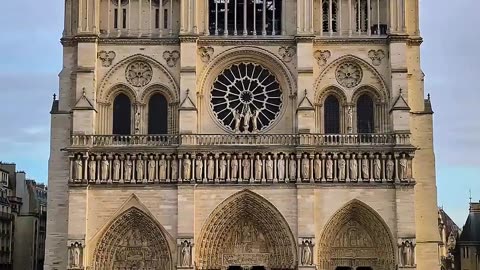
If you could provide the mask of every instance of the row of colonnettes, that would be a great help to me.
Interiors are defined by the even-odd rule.
[[[72,183],[145,183],[155,183],[198,182],[202,183],[225,182],[285,182],[360,181],[394,181],[411,182],[411,158],[407,153],[397,154],[382,154],[333,153],[269,154],[200,154],[166,155],[143,154],[133,155],[128,154],[100,155],[83,155],[79,154],[72,158],[71,171]]]

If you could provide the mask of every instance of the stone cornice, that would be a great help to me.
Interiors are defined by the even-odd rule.
[[[180,39],[176,37],[156,38],[107,38],[99,37],[95,35],[90,35],[88,36],[79,36],[64,38],[61,39],[61,44],[66,47],[76,46],[79,43],[96,43],[100,45],[180,45]]]
[[[295,38],[291,36],[237,36],[230,36],[226,37],[222,36],[203,36],[198,38],[198,45],[201,46],[209,45],[230,46],[252,45],[261,46],[268,46],[288,45],[295,45]]]
[[[388,40],[387,37],[374,37],[376,36],[368,37],[359,36],[357,37],[354,36],[350,37],[346,36],[342,37],[323,37],[317,36],[314,40],[314,45],[334,45],[339,44],[346,45],[350,44],[354,45],[359,44],[375,44],[384,45],[388,44]]]

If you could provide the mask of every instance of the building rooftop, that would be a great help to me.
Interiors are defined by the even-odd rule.
[[[470,212],[466,222],[464,226],[458,242],[460,244],[480,244],[480,202],[470,203]]]

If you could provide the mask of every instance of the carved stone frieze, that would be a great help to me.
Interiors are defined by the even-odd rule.
[[[179,155],[164,153],[131,153],[127,154],[117,153],[98,153],[78,152],[71,155],[71,184],[113,184],[134,183],[138,184],[159,183],[190,183],[227,182],[231,183],[290,182],[324,183],[335,182],[343,183],[348,182],[380,183],[414,183],[411,174],[412,153],[403,152],[399,153],[383,152],[384,153],[346,152],[305,152],[301,153],[281,152],[274,153],[270,152],[263,153],[257,152],[222,152],[218,153],[204,152],[188,152]]]
[[[289,63],[287,62],[291,62],[296,53],[296,48],[292,46],[281,46],[279,49],[279,54],[282,58],[283,61]]]
[[[147,62],[141,61],[134,61],[127,66],[125,74],[126,78],[127,81],[133,86],[138,87],[142,87],[148,84],[152,79],[153,75],[153,71],[151,66]]]
[[[198,50],[199,55],[202,61],[202,62],[207,63],[211,60],[211,56],[212,57],[214,52],[214,48],[209,46],[205,46],[207,47],[200,47]]]
[[[382,49],[376,51],[374,50],[370,50],[368,53],[368,57],[372,60],[372,64],[376,66],[379,66],[384,58],[385,58],[385,53]]]
[[[328,50],[318,50],[314,52],[314,58],[316,59],[319,66],[323,66],[326,65],[328,60],[331,56],[331,52]]]
[[[166,51],[163,53],[163,57],[169,67],[175,67],[179,58],[180,58],[180,54],[179,51],[175,50],[171,51]]]
[[[102,66],[105,67],[110,67],[112,63],[116,56],[116,53],[113,51],[105,51],[103,50],[98,53],[98,57],[102,62]]]

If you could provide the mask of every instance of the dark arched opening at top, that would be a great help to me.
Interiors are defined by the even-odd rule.
[[[112,133],[116,135],[127,135],[131,134],[131,102],[128,96],[122,93],[121,93],[115,97],[113,105],[113,128]]]
[[[157,93],[152,96],[149,101],[148,108],[148,134],[168,134],[168,103],[166,98],[161,94]]]
[[[340,107],[339,100],[333,95],[329,95],[326,99],[324,105],[324,130],[325,134],[339,134],[340,132]]]
[[[358,133],[374,133],[374,103],[371,97],[367,94],[363,94],[358,98],[357,103],[357,129]]]

